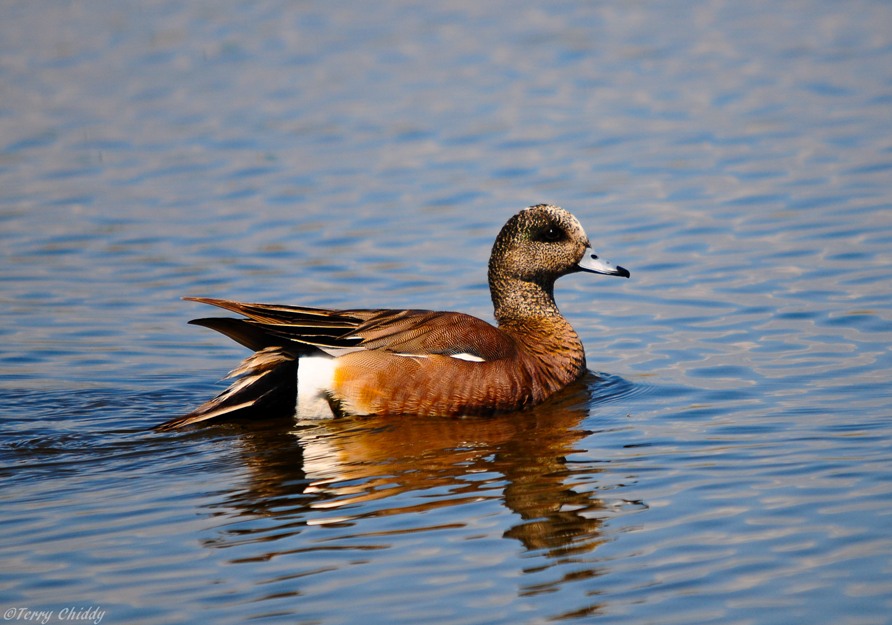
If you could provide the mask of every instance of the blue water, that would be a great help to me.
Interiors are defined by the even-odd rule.
[[[882,624],[892,622],[892,48],[892,4],[876,1],[731,2],[702,0],[689,3],[235,3],[4,3],[0,10],[0,520],[0,611],[9,622],[43,610],[55,623],[78,609],[105,623],[246,622],[319,624],[770,623]],[[246,352],[217,334],[185,324],[208,311],[179,297],[193,295],[321,306],[440,308],[492,318],[484,272],[493,237],[515,211],[538,202],[554,202],[576,213],[600,254],[632,270],[630,281],[575,274],[558,282],[557,301],[584,341],[593,374],[534,411],[485,419],[345,419],[331,422],[217,426],[161,435],[149,428],[206,400]]]

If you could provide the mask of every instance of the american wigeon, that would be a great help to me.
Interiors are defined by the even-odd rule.
[[[566,210],[552,205],[535,205],[520,212],[508,221],[495,240],[489,263],[489,283],[497,327],[472,316],[454,312],[370,309],[334,310],[291,306],[256,304],[197,297],[188,300],[210,304],[240,314],[245,318],[204,318],[190,322],[220,331],[255,352],[229,375],[237,379],[227,390],[188,414],[159,425],[157,430],[170,430],[209,420],[285,412],[302,419],[346,415],[477,415],[519,410],[537,404],[586,373],[586,360],[580,338],[555,305],[553,290],[557,278],[578,271],[628,277],[630,272],[591,253],[589,240],[578,220]]]

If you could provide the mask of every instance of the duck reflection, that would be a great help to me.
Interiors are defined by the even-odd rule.
[[[587,433],[580,425],[588,413],[596,378],[592,375],[575,383],[547,403],[526,412],[493,417],[464,419],[369,417],[293,423],[286,426],[243,428],[239,437],[250,476],[247,488],[231,494],[226,503],[251,516],[279,517],[281,521],[267,537],[254,536],[254,540],[278,539],[312,525],[361,525],[361,518],[421,512],[489,499],[500,501],[520,518],[503,535],[520,541],[527,550],[546,550],[552,557],[587,551],[597,547],[602,505],[592,488],[597,470],[592,464],[567,461]],[[241,540],[249,530],[234,532]],[[267,523],[256,531],[270,531]]]

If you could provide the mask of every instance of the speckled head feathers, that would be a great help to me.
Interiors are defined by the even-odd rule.
[[[513,216],[500,231],[493,246],[489,267],[491,278],[506,278],[535,283],[547,288],[559,277],[578,270],[577,266],[589,244],[588,237],[578,220],[569,212],[559,207],[546,204],[539,204],[528,208]]]

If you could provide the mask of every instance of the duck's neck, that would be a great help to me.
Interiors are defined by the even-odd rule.
[[[559,311],[553,297],[553,285],[545,285],[508,278],[496,278],[490,280],[491,289],[496,319],[500,328],[513,336],[525,353],[536,361],[537,365],[548,371],[548,377],[554,376],[559,387],[579,377],[585,370],[585,358],[583,346],[576,332]]]
[[[553,284],[541,284],[509,278],[490,277],[490,287],[496,320],[501,325],[509,321],[522,319],[563,318],[556,305],[553,294]]]

